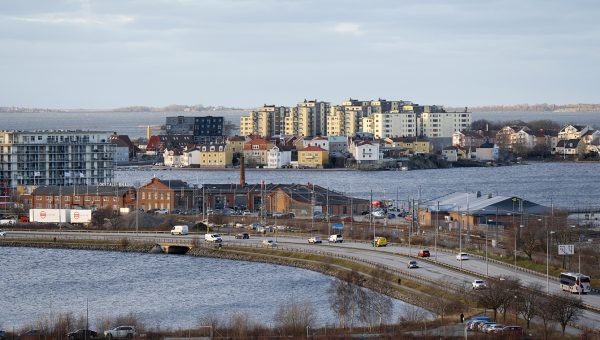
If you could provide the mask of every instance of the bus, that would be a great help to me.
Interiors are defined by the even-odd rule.
[[[590,277],[579,273],[573,273],[569,272],[567,273],[560,273],[560,288],[565,291],[573,293],[581,293],[583,294],[591,292]]]

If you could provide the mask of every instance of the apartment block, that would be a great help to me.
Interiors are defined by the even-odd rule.
[[[256,135],[267,138],[274,135],[284,134],[285,130],[285,119],[291,108],[283,106],[265,105],[263,107],[256,110],[251,111],[249,115],[241,117],[240,126],[240,132],[242,136]]]
[[[418,119],[418,127],[417,134],[431,138],[447,137],[451,138],[454,132],[466,130],[470,129],[472,120],[470,112],[428,112],[426,107],[424,112],[421,113]]]
[[[411,111],[412,112],[397,112],[375,113],[373,114],[372,123],[372,132],[375,138],[402,137],[409,137],[416,136],[417,122],[415,113]]]
[[[289,115],[284,119],[285,129],[285,134],[290,135],[313,136],[327,134],[327,118],[330,108],[330,103],[313,100],[309,101],[305,100],[302,102],[298,103],[296,107],[291,108]]]
[[[193,135],[196,142],[207,142],[213,140],[217,137],[222,137],[223,135],[224,117],[220,116],[198,116],[194,117],[188,116],[178,116],[174,117],[166,117],[165,131],[167,135]]]
[[[0,179],[5,187],[16,187],[20,185],[94,185],[112,183],[114,179],[115,164],[114,159],[114,145],[110,141],[110,133],[95,131],[35,130],[37,131],[0,131]]]

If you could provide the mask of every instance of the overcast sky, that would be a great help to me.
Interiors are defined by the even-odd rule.
[[[600,74],[600,3],[596,1],[538,1],[362,0],[62,0],[0,0],[0,106],[67,108],[106,108],[135,105],[196,104],[253,107],[265,104],[292,105],[305,98],[318,99],[339,103],[346,98],[372,99],[377,98],[413,100],[418,103],[457,106],[491,104],[600,102],[598,93]]]

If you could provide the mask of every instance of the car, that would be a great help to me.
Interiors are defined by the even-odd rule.
[[[489,325],[485,328],[485,332],[489,334],[496,334],[501,333],[503,329],[505,326],[501,324],[491,324],[493,325]]]
[[[479,329],[481,332],[488,333],[488,328],[497,325],[499,325],[495,322],[486,322],[481,325],[480,325]]]
[[[115,339],[131,339],[135,336],[138,335],[134,326],[119,326],[115,328],[110,330],[105,331],[104,334],[105,338],[110,339],[108,340]]]
[[[430,257],[430,251],[428,250],[420,250],[418,254],[419,257]]]
[[[482,332],[484,328],[485,327],[490,324],[494,324],[495,322],[491,321],[484,321],[477,324],[477,328],[474,330]]]
[[[383,247],[387,246],[388,242],[386,238],[384,237],[377,237],[372,241],[372,245],[375,247]]]
[[[417,261],[413,260],[412,260],[407,263],[407,267],[410,269],[415,268],[419,268]]]
[[[67,333],[67,338],[70,340],[79,340],[92,339],[97,337],[97,332],[87,329],[80,329],[75,331]]]
[[[207,233],[206,235],[205,233],[205,242],[211,242],[218,243],[222,243],[222,237],[218,234]]]
[[[248,233],[239,233],[237,234],[236,234],[235,238],[238,239],[248,239],[250,238]]]
[[[6,237],[6,232],[1,230],[0,231],[0,237]]]
[[[340,234],[334,234],[329,236],[328,241],[334,243],[343,243],[343,236]]]
[[[471,321],[467,322],[467,329],[473,331],[479,330],[478,329],[480,324],[486,322],[490,322],[487,320],[469,320]]]
[[[456,259],[460,261],[467,260],[469,259],[469,257],[467,253],[459,253],[456,255]]]
[[[396,215],[392,213],[388,213],[387,217],[388,219],[392,219],[396,218]]]
[[[318,244],[322,243],[321,237],[319,236],[314,236],[308,239],[308,243],[313,244]]]
[[[354,219],[350,216],[347,216],[343,217],[341,221],[344,222],[352,222],[353,220]]]
[[[158,209],[153,213],[157,214],[162,215],[168,214],[169,212],[169,210],[165,209]]]
[[[188,235],[189,233],[189,229],[187,225],[176,225],[172,227],[171,232],[170,230],[171,235]]]
[[[472,282],[472,289],[483,289],[487,288],[486,282],[483,280],[477,279]]]
[[[277,243],[274,240],[266,239],[262,241],[262,246],[264,247],[268,247],[272,248],[277,247]]]
[[[505,326],[503,329],[498,332],[499,334],[506,335],[523,335],[525,334],[524,329],[520,326]]]

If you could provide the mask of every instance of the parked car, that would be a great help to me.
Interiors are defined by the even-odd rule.
[[[492,334],[497,334],[501,332],[505,326],[501,324],[491,324],[493,325],[488,325],[485,329],[485,333]]]
[[[384,237],[377,237],[372,241],[372,245],[376,247],[382,247],[387,246],[388,242],[386,238]]]
[[[472,289],[483,289],[487,287],[485,281],[479,279],[472,281]]]
[[[222,241],[222,237],[218,234],[207,233],[206,235],[205,233],[205,241],[208,242],[221,243]]]
[[[487,320],[470,320],[467,324],[467,329],[473,331],[477,331],[479,327],[480,324],[486,322],[490,322]]]
[[[322,243],[321,237],[319,236],[314,236],[308,239],[308,243],[313,244],[318,244]]]
[[[236,234],[235,238],[238,239],[248,239],[250,238],[248,233],[239,233],[237,234]]]
[[[428,250],[420,250],[418,254],[419,257],[430,257],[430,251]]]
[[[104,332],[104,336],[109,340],[114,339],[131,339],[135,336],[138,335],[134,326],[120,326],[110,330],[108,330]]]
[[[413,260],[412,260],[407,263],[407,265],[408,269],[419,268],[417,261]]]
[[[0,231],[0,237],[6,237],[6,232],[1,230]]]
[[[346,216],[344,217],[343,217],[341,221],[344,222],[352,222],[353,220],[352,216]]]
[[[67,338],[70,340],[78,340],[93,339],[97,337],[97,332],[87,329],[80,329],[75,331],[67,333]]]
[[[499,334],[506,335],[523,335],[525,334],[524,329],[520,326],[505,326],[502,330],[498,332]]]
[[[456,255],[456,259],[460,261],[467,260],[469,259],[469,257],[467,253],[459,253]]]
[[[343,236],[340,234],[332,234],[334,235],[330,235],[328,241],[334,243],[343,243]]]
[[[262,241],[262,246],[264,247],[268,247],[272,248],[277,247],[277,243],[274,240],[266,239]]]
[[[159,209],[154,211],[155,214],[159,214],[164,215],[169,213],[169,210],[165,209]]]
[[[388,213],[387,217],[388,219],[392,219],[396,218],[396,215],[392,213]]]
[[[189,231],[189,229],[187,225],[175,225],[170,232],[172,236],[173,235],[188,235]]]

